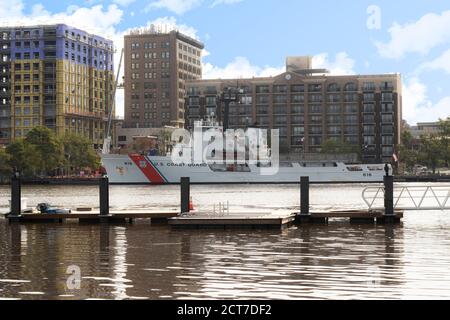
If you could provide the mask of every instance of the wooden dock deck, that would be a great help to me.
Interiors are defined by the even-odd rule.
[[[64,214],[23,213],[19,216],[4,215],[6,219],[12,222],[36,223],[41,222],[54,222],[59,223],[76,220],[80,223],[97,223],[102,222],[115,223],[132,222],[136,219],[145,219],[149,220],[153,223],[168,223],[172,228],[205,229],[282,229],[290,226],[294,224],[320,223],[324,224],[328,223],[330,219],[341,218],[349,219],[351,223],[384,223],[386,218],[382,209],[370,211],[362,209],[350,209],[348,210],[323,210],[311,211],[308,215],[304,215],[288,210],[275,210],[273,211],[265,210],[246,212],[235,212],[219,214],[213,214],[210,212],[192,212],[181,216],[178,211],[164,210],[112,210],[109,215],[100,215],[100,211],[96,210],[86,211],[74,211]],[[398,223],[403,217],[403,211],[396,210],[394,216],[390,218]]]
[[[150,219],[159,222],[177,216],[180,212],[157,210],[153,211],[149,210],[140,210],[110,211],[110,215],[100,215],[99,211],[91,210],[93,211],[73,211],[70,213],[62,214],[28,213],[23,213],[19,216],[3,215],[11,221],[24,222],[63,222],[66,220],[78,220],[78,222],[106,222],[110,221],[113,222],[126,221],[131,222],[136,219]]]
[[[257,229],[281,229],[292,225],[295,221],[295,215],[290,211],[279,211],[267,212],[235,212],[224,215],[219,215],[201,212],[175,217],[169,219],[169,225],[174,228],[203,229],[240,229],[244,228]]]

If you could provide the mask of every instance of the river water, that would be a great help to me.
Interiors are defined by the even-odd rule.
[[[10,224],[0,218],[0,298],[15,299],[290,299],[403,299],[410,298],[433,299],[450,299],[450,213],[439,211],[409,211],[399,226],[383,226],[353,225],[341,220],[332,221],[327,225],[299,226],[281,230],[171,230],[169,226],[152,225],[148,222],[137,222],[132,225],[94,225],[73,223],[55,224]],[[299,205],[299,187],[294,185],[242,186],[191,186],[195,208],[207,210],[217,203],[229,201],[231,211],[286,208],[296,209]],[[152,208],[176,209],[179,201],[179,186],[112,186],[110,195],[112,208]],[[42,201],[61,207],[98,206],[98,188],[94,186],[23,186],[23,195],[31,207]],[[311,204],[316,208],[363,208],[362,185],[323,185],[310,187]],[[9,188],[0,185],[0,212],[8,210]]]

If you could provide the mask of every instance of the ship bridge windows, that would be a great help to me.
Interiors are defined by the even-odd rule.
[[[301,167],[310,168],[327,167],[336,167],[339,165],[335,162],[300,162],[299,164]]]
[[[214,164],[209,164],[209,168],[214,172],[251,172],[251,170],[248,165],[249,164],[239,164],[235,163],[231,164],[213,163]]]

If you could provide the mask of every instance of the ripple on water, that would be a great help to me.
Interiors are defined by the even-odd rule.
[[[324,226],[303,226],[281,231],[267,230],[232,231],[214,230],[174,231],[167,227],[144,224],[110,226],[67,224],[57,225],[47,224],[25,225],[15,229],[0,219],[0,298],[39,299],[50,297],[59,299],[100,298],[117,299],[359,299],[450,299],[450,233],[450,214],[442,212],[407,212],[402,226],[396,227],[350,225],[341,221]],[[226,186],[220,187],[192,186],[197,207],[206,207],[215,202],[230,200],[230,207],[236,209],[271,207],[298,206],[298,186]],[[65,207],[80,206],[96,206],[98,201],[97,188],[84,186],[64,187],[24,186],[24,193],[30,205],[44,198],[52,204],[60,204]],[[179,189],[173,186],[141,187],[113,186],[111,190],[113,206],[127,207],[130,203],[137,208],[156,203],[166,208],[173,206],[173,198],[179,196]],[[311,190],[311,201],[318,207],[358,206],[362,186],[314,186]],[[65,289],[68,276],[67,267],[77,265],[81,273],[81,290],[75,291]],[[0,186],[0,208],[8,204],[3,202],[9,190]],[[12,239],[21,239],[13,244]]]

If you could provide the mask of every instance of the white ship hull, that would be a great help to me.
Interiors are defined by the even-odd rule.
[[[309,176],[311,182],[330,183],[355,183],[382,182],[384,173],[383,165],[348,165],[339,162],[331,163],[302,164],[298,162],[281,163],[277,173],[273,175],[261,175],[261,168],[254,165],[249,165],[244,173],[240,168],[232,170],[228,169],[222,170],[217,170],[206,164],[193,165],[189,164],[178,165],[172,162],[171,157],[153,157],[137,155],[102,155],[102,163],[112,184],[179,184],[181,177],[189,177],[192,184],[204,184],[227,183],[231,184],[248,183],[260,184],[269,183],[298,183],[301,176]]]

